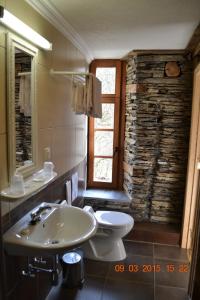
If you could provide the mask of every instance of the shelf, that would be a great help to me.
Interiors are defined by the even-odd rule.
[[[1,191],[0,196],[1,194],[1,200],[4,201],[18,201],[16,200],[27,198],[42,190],[43,189],[56,178],[57,174],[58,173],[53,172],[53,175],[49,177],[42,177],[42,171],[44,170],[41,170],[37,172],[37,173],[30,177],[25,180],[24,183],[25,192],[22,194],[15,194],[12,192],[10,187],[7,188]]]

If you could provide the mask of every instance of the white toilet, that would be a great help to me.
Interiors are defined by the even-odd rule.
[[[91,206],[85,206],[83,209],[91,213],[95,216],[98,223],[98,229],[96,235],[93,237],[83,245],[84,255],[86,258],[103,261],[117,261],[122,260],[126,258],[126,253],[122,239],[133,227],[134,223],[134,219],[129,215],[125,213],[112,211],[96,211],[95,213]]]

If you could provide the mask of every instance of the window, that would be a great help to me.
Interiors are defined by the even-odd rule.
[[[102,119],[97,118],[97,119],[90,118],[89,123],[89,181],[88,179],[89,186],[98,187],[108,187],[115,188],[117,184],[118,151],[119,127],[119,115],[120,93],[121,62],[117,60],[95,60],[91,66],[91,70],[102,83]]]
[[[96,70],[96,76],[102,83],[102,94],[115,94],[116,76],[116,68],[114,67],[111,68],[107,67],[108,68],[102,67],[97,67]]]

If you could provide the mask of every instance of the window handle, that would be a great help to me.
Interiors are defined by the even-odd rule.
[[[115,147],[114,150],[113,156],[114,156],[118,153],[119,147]]]

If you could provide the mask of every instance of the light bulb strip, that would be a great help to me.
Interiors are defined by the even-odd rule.
[[[19,34],[28,40],[40,47],[46,50],[52,50],[52,44],[46,39],[39,34],[30,27],[23,22],[5,9],[1,6],[0,7],[0,22],[4,23],[3,24]]]

